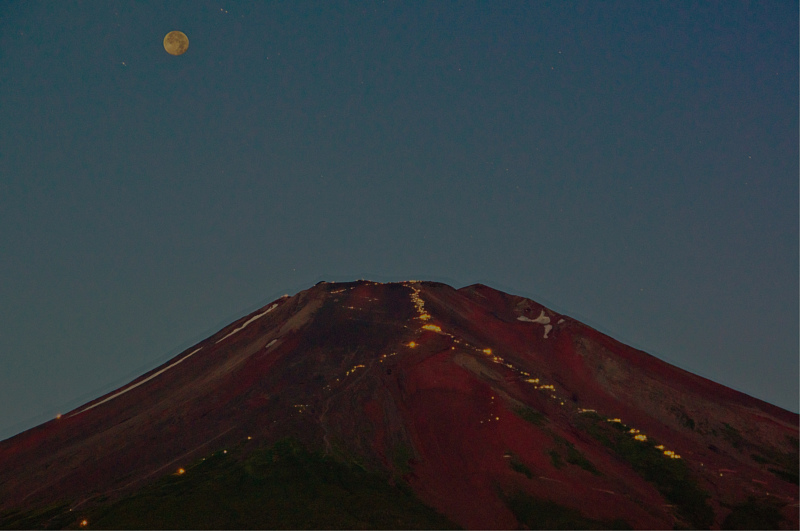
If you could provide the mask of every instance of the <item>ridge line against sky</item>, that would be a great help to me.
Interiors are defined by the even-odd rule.
[[[798,270],[798,3],[462,2],[456,4],[327,2],[319,4],[189,1],[29,1],[5,2],[0,12],[0,279],[0,437],[162,359],[174,349],[285,286],[309,287],[326,276],[344,278],[441,279],[455,287],[480,281],[496,289],[528,297],[673,364],[795,412],[798,408]],[[188,35],[187,53],[172,57],[163,47],[164,36],[175,29]]]

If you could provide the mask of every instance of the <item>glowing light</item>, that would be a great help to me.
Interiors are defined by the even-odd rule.
[[[647,439],[646,435],[642,434],[637,434],[639,435],[635,435],[634,439],[638,440],[639,441],[646,441]]]
[[[664,450],[664,455],[670,456],[675,455],[673,451],[669,450]]]
[[[492,350],[489,348],[484,348],[482,352],[488,355],[492,355]]]
[[[346,376],[348,376],[357,369],[360,368],[365,368],[366,366],[362,364],[358,364],[360,365],[355,365],[354,367],[347,371]],[[308,406],[306,405],[307,406],[302,406],[304,407]]]
[[[657,445],[659,446],[655,446],[655,448],[660,450],[664,450],[664,446],[662,445]]]
[[[408,347],[413,348],[414,348],[418,345],[416,343],[412,341],[413,342],[408,343]]]
[[[247,437],[248,440],[252,440],[252,437],[250,436]]]
[[[578,410],[579,413],[583,413],[594,412],[596,413],[596,410],[592,409],[579,408],[581,409]]]
[[[540,383],[539,382],[539,378],[530,378],[523,380],[527,382],[529,383],[536,384]]]
[[[58,414],[57,414],[55,418],[57,419],[55,420],[61,419],[62,415],[60,413]]]
[[[179,475],[183,475],[185,473],[185,469],[181,468],[180,467],[177,471],[178,476]]]
[[[498,418],[496,415],[495,420],[499,420],[499,416]]]
[[[81,521],[80,524],[81,527],[85,527],[88,526],[88,520],[85,519]]]
[[[422,328],[428,330],[437,332],[441,332],[442,331],[440,327],[436,325],[428,324],[423,326],[422,327]]]
[[[631,428],[629,431],[629,433],[634,434],[639,433],[639,430],[634,428]]]
[[[617,418],[612,418],[614,419],[607,419],[607,422],[620,423],[622,422],[621,419]]]
[[[421,320],[425,320],[430,319],[430,315],[425,311],[424,306],[424,301],[419,297],[420,290],[415,287],[411,287],[412,291],[411,298],[413,304],[414,304],[418,314],[418,316]]]

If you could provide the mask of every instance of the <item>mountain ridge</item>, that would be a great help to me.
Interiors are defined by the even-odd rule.
[[[118,499],[217,450],[249,440],[272,444],[288,434],[323,456],[355,460],[368,470],[383,470],[411,488],[422,501],[463,527],[518,527],[534,500],[550,500],[596,522],[610,522],[621,516],[632,527],[720,525],[751,497],[779,500],[782,522],[796,524],[797,485],[790,472],[797,459],[797,415],[673,366],[530,300],[475,284],[458,289],[425,280],[382,284],[359,280],[351,283],[320,283],[291,297],[283,296],[241,318],[140,377],[49,422],[0,443],[0,511],[52,504],[70,492],[72,513],[98,504],[101,497]],[[693,493],[694,499],[681,499],[680,489]]]

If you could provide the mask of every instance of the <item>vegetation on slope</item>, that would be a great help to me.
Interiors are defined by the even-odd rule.
[[[729,507],[732,511],[724,520],[722,526],[725,529],[780,529],[780,524],[783,519],[780,511],[785,505],[778,500],[765,498],[757,498],[750,496],[745,502]]]
[[[547,429],[545,429],[557,446],[548,452],[551,458],[551,462],[555,468],[559,469],[564,467],[564,461],[569,464],[577,466],[586,471],[598,476],[602,474],[571,442]],[[518,407],[514,411],[519,417],[526,421],[539,427],[543,427],[548,420],[545,415],[528,407]],[[512,464],[512,468],[519,471],[517,467]]]
[[[520,490],[512,494],[503,496],[504,501],[517,519],[519,523],[529,529],[631,529],[630,525],[622,519],[616,519],[612,521],[602,521],[586,518],[577,510],[568,508],[547,500],[536,499]]]
[[[603,474],[595,467],[593,463],[586,458],[573,444],[562,437],[552,434],[552,438],[557,444],[557,449],[550,450],[551,459],[557,468],[562,468],[555,463],[560,461],[562,454],[568,464],[575,465],[586,471],[598,476]]]
[[[519,417],[528,422],[537,426],[544,426],[548,420],[546,416],[540,412],[534,410],[528,407],[519,407],[513,410]]]
[[[607,422],[597,414],[583,414],[581,420],[580,427],[623,459],[643,478],[654,485],[667,500],[676,505],[678,515],[685,519],[693,528],[708,529],[714,522],[714,512],[706,500],[711,496],[701,489],[683,460],[667,458],[651,439],[645,441],[635,440],[628,432],[628,427],[618,422]]]
[[[61,502],[29,511],[9,510],[0,512],[0,529],[59,529],[64,528],[75,522],[75,515],[69,511],[69,504],[66,502]]]
[[[757,453],[751,454],[751,458],[758,463],[768,465],[767,469],[772,473],[783,480],[796,485],[800,482],[800,478],[798,471],[800,468],[800,461],[798,451],[784,452],[773,448],[761,447],[757,447]],[[791,446],[796,449],[798,448],[798,438],[787,436],[788,441]]]
[[[387,476],[310,452],[297,442],[286,438],[273,446],[256,450],[248,455],[234,456],[234,451],[218,452],[188,468],[181,474],[171,474],[130,496],[116,502],[94,508],[82,514],[72,513],[71,521],[61,523],[70,527],[128,529],[368,529],[457,528],[455,524],[419,501],[408,488],[400,484],[391,485]],[[46,527],[42,519],[17,520],[0,522],[8,527]],[[89,524],[79,525],[84,517]]]

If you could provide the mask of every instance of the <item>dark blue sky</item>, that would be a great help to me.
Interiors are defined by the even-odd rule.
[[[318,280],[440,280],[457,287],[479,282],[541,302],[676,365],[796,412],[798,401],[798,2],[374,2],[24,1],[0,4],[0,439],[116,388],[275,297],[309,287]],[[170,30],[181,30],[191,39],[187,53],[176,58],[163,51],[162,38]]]

